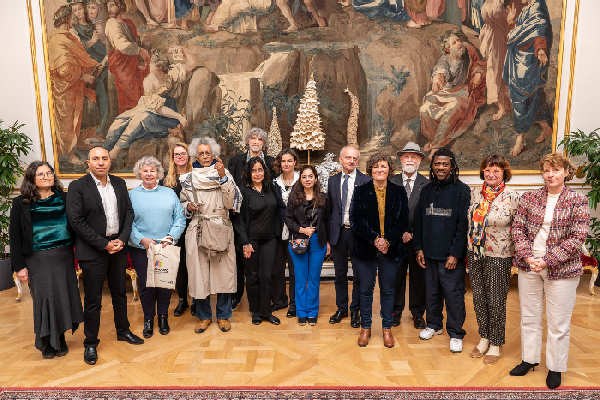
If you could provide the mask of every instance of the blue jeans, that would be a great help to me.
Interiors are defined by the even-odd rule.
[[[443,325],[442,309],[445,301],[447,315],[446,330],[451,338],[455,338],[462,339],[466,333],[462,327],[465,320],[466,314],[464,298],[465,290],[465,270],[464,266],[458,266],[453,270],[449,270],[444,267],[445,261],[434,260],[426,258],[425,280],[426,292],[426,316],[427,326],[435,330],[442,329]]]
[[[217,319],[230,319],[232,315],[232,293],[218,293],[217,296],[216,313]],[[212,313],[210,295],[204,299],[194,299],[195,315],[201,320],[212,320]]]
[[[326,247],[319,244],[318,234],[314,233],[309,240],[310,245],[308,251],[304,254],[300,255],[293,252],[290,245],[288,244],[289,253],[294,266],[295,278],[295,288],[296,314],[299,318],[304,317],[313,318],[318,316],[319,304],[319,294],[320,276],[323,262],[327,251]]]
[[[371,329],[372,321],[372,306],[375,281],[376,276],[378,275],[380,292],[380,302],[383,328],[392,328],[392,315],[394,306],[396,277],[399,266],[399,263],[390,258],[378,253],[375,258],[368,260],[353,258],[354,267],[359,276],[361,328]]]

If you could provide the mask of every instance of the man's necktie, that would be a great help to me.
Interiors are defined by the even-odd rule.
[[[405,184],[405,188],[407,195],[408,198],[410,198],[412,190],[411,183],[411,179],[407,179]]]
[[[342,219],[342,223],[344,222],[343,219],[346,207],[346,205],[348,194],[348,180],[349,176],[348,174],[344,174],[344,180],[342,185],[341,206]]]

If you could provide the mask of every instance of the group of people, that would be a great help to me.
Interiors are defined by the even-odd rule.
[[[462,353],[465,321],[465,273],[469,272],[480,339],[469,355],[491,365],[499,359],[505,339],[506,302],[512,265],[519,266],[522,360],[509,374],[522,376],[540,363],[542,338],[542,312],[545,301],[548,328],[546,352],[547,386],[557,388],[567,367],[570,321],[582,267],[579,256],[589,228],[589,210],[586,198],[565,185],[574,172],[571,162],[559,153],[545,155],[539,163],[545,186],[520,196],[505,184],[512,178],[509,162],[501,155],[486,156],[479,169],[483,185],[471,189],[459,179],[458,161],[448,148],[441,148],[432,156],[428,179],[417,172],[425,155],[416,143],[409,142],[397,153],[402,172],[394,175],[392,157],[378,152],[369,157],[365,173],[358,170],[359,149],[351,144],[340,150],[341,172],[330,177],[324,192],[314,165],[298,166],[299,157],[293,149],[285,149],[275,158],[266,155],[266,131],[253,127],[246,135],[247,151],[230,159],[226,169],[216,140],[204,136],[190,146],[181,142],[172,146],[167,174],[155,156],[143,156],[133,170],[142,183],[128,192],[124,179],[109,174],[111,162],[107,149],[92,147],[87,160],[89,173],[71,183],[67,195],[49,163],[37,161],[27,167],[20,194],[12,203],[10,232],[13,269],[21,280],[29,280],[33,300],[35,343],[45,359],[63,355],[68,351],[64,333],[84,322],[84,361],[96,364],[103,281],[108,278],[118,340],[137,345],[145,342],[129,329],[125,290],[127,253],[137,273],[144,319],[143,337],[153,337],[155,316],[160,334],[169,334],[168,318],[171,290],[146,286],[147,250],[154,246],[182,246],[176,288],[179,300],[173,314],[180,317],[190,305],[197,322],[195,333],[205,332],[213,322],[210,295],[216,295],[216,323],[222,332],[231,330],[231,318],[246,289],[252,324],[281,324],[274,311],[287,307],[287,316],[302,325],[318,324],[320,273],[326,255],[332,255],[335,272],[336,311],[328,320],[334,325],[349,317],[351,326],[360,329],[356,344],[367,347],[371,338],[373,298],[376,278],[379,282],[383,344],[390,349],[396,343],[391,329],[401,323],[408,272],[409,306],[414,326],[425,341],[443,333],[443,309],[445,304],[450,352]],[[83,270],[84,304],[82,309],[74,270],[74,256]],[[352,296],[348,296],[349,259],[353,270]],[[289,294],[285,282],[286,263],[290,277]]]

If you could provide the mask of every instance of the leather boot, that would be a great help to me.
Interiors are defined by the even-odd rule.
[[[168,319],[167,315],[158,315],[158,321],[159,333],[162,335],[166,335],[170,332],[170,328],[168,323]]]
[[[394,347],[395,343],[394,338],[392,332],[390,328],[383,328],[383,339],[384,345],[385,347],[390,348]]]
[[[365,347],[368,345],[370,337],[371,337],[371,329],[369,328],[361,328],[360,331],[357,343],[361,347]]]

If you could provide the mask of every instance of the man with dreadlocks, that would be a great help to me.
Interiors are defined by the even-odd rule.
[[[425,271],[426,299],[426,317],[427,327],[418,334],[423,341],[443,333],[442,310],[445,301],[447,318],[446,329],[450,337],[450,352],[457,353],[462,351],[462,342],[465,332],[462,327],[465,319],[464,287],[465,271],[464,258],[466,254],[468,221],[467,212],[470,200],[470,188],[459,180],[459,170],[454,153],[444,146],[434,154],[430,166],[430,183],[422,189],[420,199],[414,217],[414,235],[413,239],[417,262]]]

